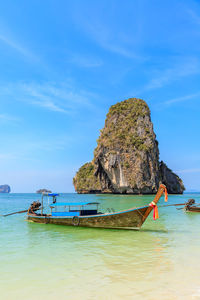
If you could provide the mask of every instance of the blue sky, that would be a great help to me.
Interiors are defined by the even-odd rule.
[[[13,192],[35,192],[37,188],[45,187],[61,192],[73,192],[72,179],[77,169],[84,163],[91,160],[100,129],[104,126],[105,116],[110,106],[129,97],[138,97],[144,99],[150,107],[156,135],[159,142],[160,158],[183,179],[187,190],[200,190],[200,69],[200,1],[185,1],[135,0],[127,1],[111,0],[91,1],[87,0],[63,1],[42,0],[14,1],[7,0],[0,2],[0,134],[1,141],[0,156],[0,184],[9,183]]]

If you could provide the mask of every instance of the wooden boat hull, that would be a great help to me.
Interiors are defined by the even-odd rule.
[[[28,214],[28,220],[34,222],[38,223],[51,224],[71,226],[91,227],[98,228],[134,229],[140,229],[140,228],[149,214],[153,208],[147,206],[136,209],[131,209],[114,213],[100,214],[87,216],[71,217],[53,217],[49,215],[44,216],[33,214]]]
[[[186,208],[185,211],[188,212],[196,212],[200,213],[200,207],[188,207],[190,208]]]

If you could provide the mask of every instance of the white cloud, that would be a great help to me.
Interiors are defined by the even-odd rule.
[[[0,114],[0,121],[5,122],[15,122],[19,121],[19,118],[13,116],[8,114]]]
[[[179,174],[188,173],[200,173],[200,168],[195,168],[193,169],[187,169],[176,171],[176,173],[181,173]]]
[[[20,86],[19,85],[20,92],[25,94],[23,95],[24,101],[25,101],[33,105],[45,108],[48,110],[56,112],[67,113],[68,111],[57,104],[56,103],[56,98],[55,100],[52,94],[52,91],[47,88],[46,89],[46,90],[41,89],[41,87],[37,85],[28,84],[24,84]]]
[[[161,70],[152,71],[151,77],[152,77],[147,84],[143,86],[144,87],[138,90],[132,91],[131,95],[132,94],[139,96],[145,92],[147,91],[159,89],[183,78],[186,77],[194,75],[200,74],[200,64],[199,60],[195,57],[185,57],[187,58],[182,58],[179,62],[174,64],[172,67]]]
[[[138,8],[137,13],[133,10],[132,20],[127,27],[125,24],[119,22],[118,18],[124,15],[125,18],[124,12],[117,10],[114,16],[111,11],[106,10],[102,11],[102,6],[100,3],[98,12],[97,13],[98,5],[91,5],[89,11],[85,9],[84,3],[82,9],[77,10],[76,6],[71,14],[74,19],[76,24],[78,24],[80,30],[84,32],[87,36],[99,46],[105,50],[122,56],[128,58],[140,60],[144,60],[144,58],[136,49],[141,38],[141,35],[143,19],[140,16],[141,11]],[[132,10],[132,4],[130,8]],[[135,5],[138,6],[137,2]]]
[[[33,54],[27,49],[19,43],[12,38],[8,37],[8,35],[2,34],[0,32],[0,42],[1,42],[13,49],[25,57],[29,58],[30,59],[35,61],[36,60],[37,60],[36,56]]]
[[[77,54],[73,54],[71,58],[70,57],[69,62],[74,64],[78,66],[78,67],[89,68],[96,68],[102,66],[103,64],[102,60],[100,59],[88,56],[85,56]]]
[[[200,73],[199,62],[196,58],[190,58],[183,61],[171,68],[168,68],[162,71],[158,72],[157,76],[150,80],[150,81],[144,88],[144,90],[158,89],[172,82],[191,75],[198,74]]]
[[[175,98],[165,101],[164,104],[169,105],[171,105],[175,103],[182,102],[193,99],[199,97],[200,97],[200,92],[192,94],[191,94],[180,97]]]
[[[72,84],[66,83],[61,84],[51,83],[46,83],[42,84],[32,83],[20,83],[4,85],[0,88],[0,95],[5,95],[10,96],[13,100],[18,101],[22,101],[27,104],[42,108],[50,111],[67,114],[73,114],[80,109],[84,107],[88,109],[93,109],[94,107],[90,99],[92,99],[97,96],[95,95],[79,89],[78,93],[75,88],[73,88]]]

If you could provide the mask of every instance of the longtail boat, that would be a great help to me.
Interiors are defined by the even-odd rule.
[[[200,212],[200,208],[199,204],[195,204],[195,200],[193,199],[189,199],[187,203],[186,203],[184,208],[186,212]]]
[[[124,229],[140,229],[152,210],[155,211],[153,215],[154,219],[158,218],[158,211],[157,204],[161,196],[165,193],[165,199],[167,202],[167,191],[165,185],[161,184],[155,197],[153,201],[149,205],[137,208],[133,208],[121,211],[116,212],[102,213],[98,211],[98,207],[99,203],[95,202],[81,202],[77,203],[61,202],[60,203],[56,201],[57,194],[47,194],[46,196],[50,196],[54,199],[49,205],[51,212],[50,214],[45,214],[43,211],[43,200],[44,194],[42,197],[42,203],[33,202],[30,207],[27,214],[27,219],[32,222],[50,224],[73,226],[90,227],[101,228]],[[65,209],[62,212],[57,210],[61,207]],[[35,212],[39,209],[42,211],[39,213]]]

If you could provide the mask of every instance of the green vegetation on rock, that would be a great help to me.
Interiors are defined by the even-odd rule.
[[[85,164],[78,170],[78,171],[76,175],[73,179],[73,183],[75,187],[75,188],[78,192],[82,192],[97,191],[101,190],[100,182],[98,178],[94,176],[94,165],[90,162]]]
[[[145,142],[148,137],[150,137],[150,130],[147,126],[145,129],[145,135],[139,136],[137,131],[137,127],[138,117],[142,121],[145,117],[150,118],[150,113],[149,109],[147,105],[143,100],[135,98],[130,98],[130,99],[120,102],[110,107],[106,120],[104,129],[100,130],[100,136],[97,142],[99,146],[107,147],[115,149],[117,147],[125,147],[129,148],[131,146],[136,149],[143,150],[148,150],[152,145],[145,145]]]

